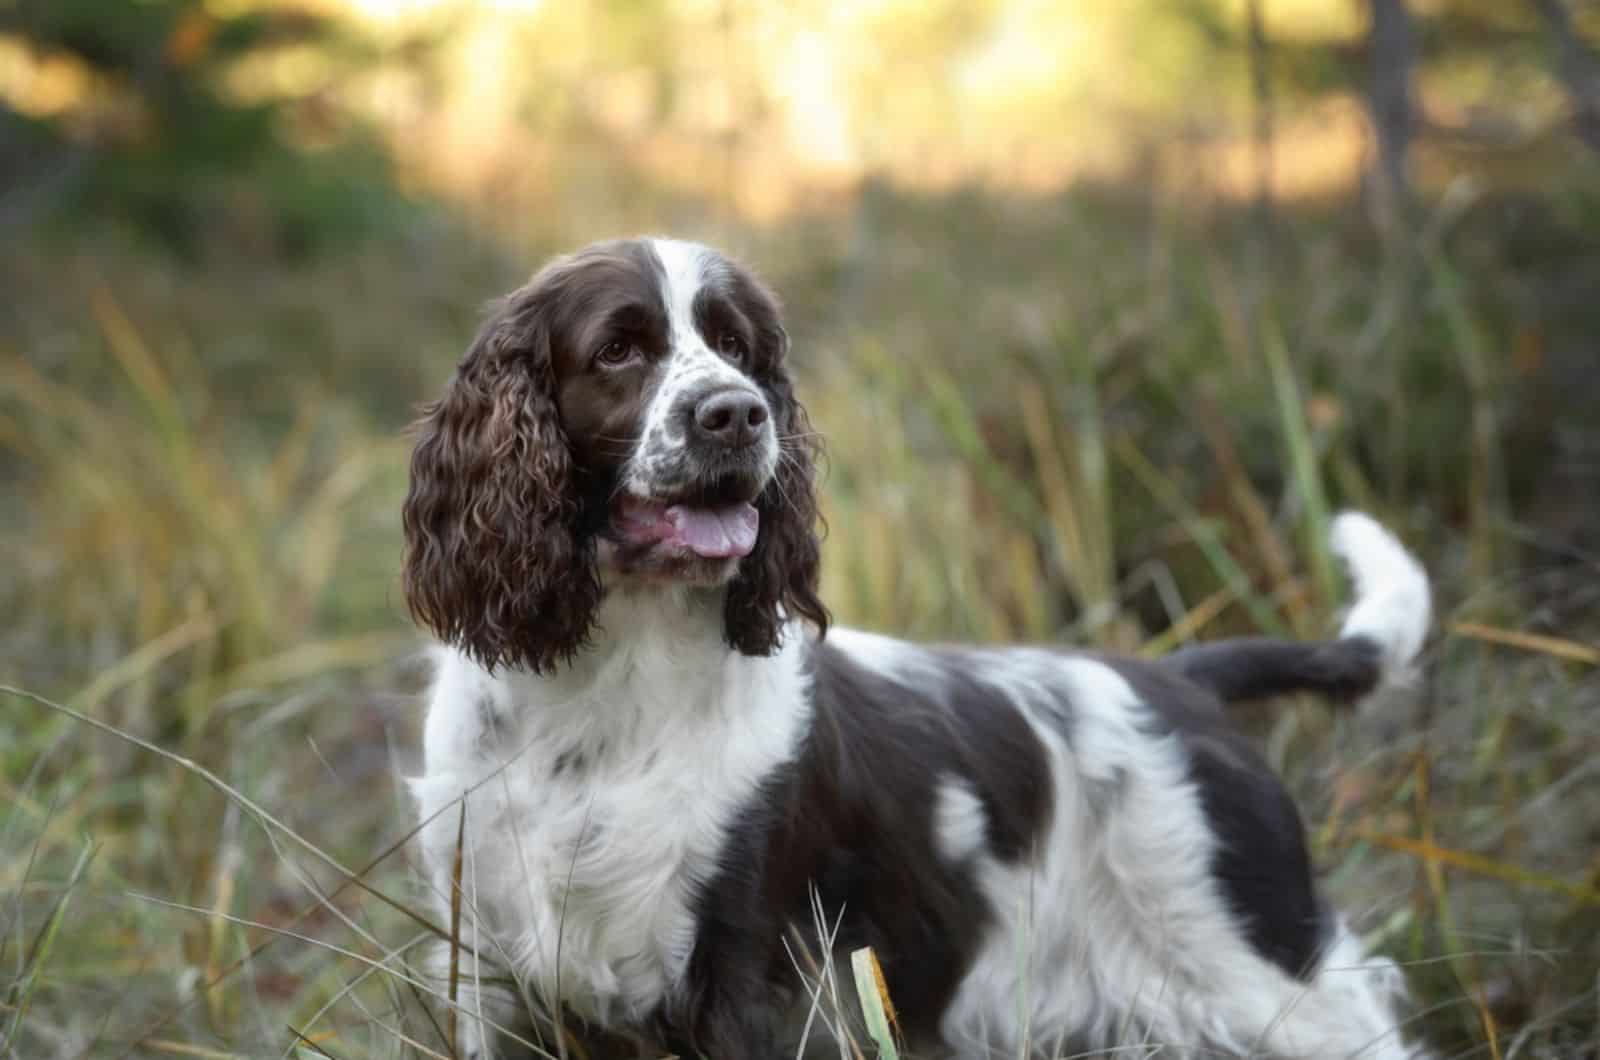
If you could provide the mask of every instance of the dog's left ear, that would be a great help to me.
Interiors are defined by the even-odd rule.
[[[729,587],[724,606],[725,636],[730,646],[747,655],[769,655],[777,648],[786,618],[805,618],[824,635],[832,619],[818,594],[820,547],[815,469],[822,450],[803,406],[796,399],[782,359],[788,348],[788,333],[775,324],[779,353],[768,387],[780,454],[774,478],[755,502],[761,518],[755,548],[741,563],[737,578]]]
[[[544,674],[570,658],[588,641],[601,593],[592,536],[581,532],[571,452],[557,413],[545,303],[548,271],[500,304],[462,360],[443,398],[424,409],[411,464],[410,488],[402,510],[405,539],[404,586],[410,611],[422,624],[490,670],[504,663]]]

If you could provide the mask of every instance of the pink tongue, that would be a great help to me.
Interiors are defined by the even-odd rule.
[[[759,514],[752,504],[741,503],[719,508],[703,508],[674,505],[667,508],[664,514],[674,531],[673,537],[700,557],[721,558],[748,555],[754,547],[759,527]]]

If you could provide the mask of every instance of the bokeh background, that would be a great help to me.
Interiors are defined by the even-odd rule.
[[[4,0],[0,6],[0,628],[0,995],[0,1056],[448,1056],[408,962],[419,939],[417,888],[396,845],[411,826],[400,779],[415,759],[421,669],[396,582],[409,417],[443,385],[486,300],[520,282],[548,254],[605,236],[664,231],[721,245],[759,268],[785,296],[804,394],[828,443],[826,593],[839,618],[919,638],[1038,639],[1157,654],[1189,640],[1248,632],[1326,634],[1343,590],[1321,538],[1329,513],[1346,504],[1373,510],[1421,552],[1437,581],[1439,626],[1415,693],[1358,717],[1312,702],[1274,703],[1244,716],[1300,798],[1330,887],[1372,943],[1408,965],[1417,1030],[1449,1057],[1596,1057],[1600,979],[1600,5],[1591,0],[758,0]]]

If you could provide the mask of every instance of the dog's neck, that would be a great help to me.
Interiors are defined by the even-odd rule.
[[[558,695],[563,691],[578,695],[628,678],[634,671],[685,668],[708,670],[717,668],[723,656],[731,654],[723,632],[724,588],[700,588],[671,584],[644,583],[608,586],[597,614],[590,641],[574,657],[545,678],[550,694]]]
[[[748,657],[729,647],[724,635],[724,590],[652,585],[610,589],[604,598],[591,642],[572,659],[550,674],[537,676],[521,671],[499,671],[495,698],[503,704],[513,740],[532,737],[551,746],[572,744],[590,747],[634,745],[660,739],[670,727],[724,721],[744,709],[772,682],[798,689],[803,651],[801,630],[792,626],[783,646],[773,657]]]

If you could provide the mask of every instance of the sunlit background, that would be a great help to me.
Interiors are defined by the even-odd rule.
[[[839,618],[917,638],[1030,639],[1159,654],[1191,640],[1241,633],[1325,634],[1343,594],[1321,532],[1338,506],[1369,508],[1420,550],[1438,582],[1439,622],[1424,684],[1389,710],[1354,718],[1314,703],[1277,703],[1244,718],[1300,798],[1328,884],[1372,944],[1408,965],[1417,1025],[1445,1057],[1595,1058],[1600,926],[1600,424],[1600,5],[1591,0],[760,0],[0,0],[0,682],[32,694],[0,691],[0,1056],[265,1056],[448,1056],[422,987],[405,979],[417,891],[396,843],[410,826],[398,779],[414,762],[420,670],[396,580],[410,415],[441,388],[488,299],[523,280],[548,254],[606,236],[661,231],[717,243],[756,266],[784,296],[803,396],[827,441],[825,590]]]

